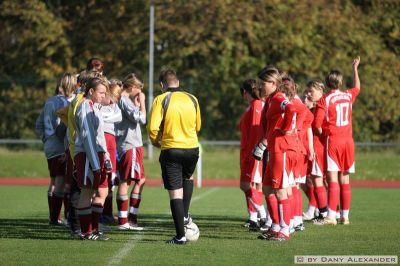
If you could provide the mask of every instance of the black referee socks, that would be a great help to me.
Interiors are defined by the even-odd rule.
[[[193,180],[188,179],[184,179],[183,182],[183,201],[184,213],[184,217],[186,217],[187,219],[188,215],[189,209],[192,196],[194,183]]]

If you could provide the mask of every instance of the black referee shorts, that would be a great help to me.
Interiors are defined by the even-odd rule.
[[[194,172],[199,156],[199,148],[186,149],[178,148],[172,148],[170,149],[162,150],[160,154],[159,160],[161,167],[163,180],[165,189],[170,190],[174,190],[179,189],[183,187],[183,179],[189,179]]]

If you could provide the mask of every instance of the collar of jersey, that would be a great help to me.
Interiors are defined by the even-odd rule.
[[[165,91],[170,92],[174,92],[181,91],[183,90],[179,87],[174,87],[176,88],[169,88]]]

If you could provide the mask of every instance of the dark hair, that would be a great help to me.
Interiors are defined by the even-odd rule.
[[[95,58],[90,58],[87,64],[86,70],[88,70],[88,71],[92,70],[96,71],[101,72],[104,70],[104,63],[101,59],[94,57]]]
[[[95,89],[100,84],[105,86],[107,90],[108,93],[109,89],[109,83],[107,79],[99,77],[97,77],[90,79],[87,83],[85,89],[84,96],[86,97],[91,89]]]
[[[175,70],[171,68],[167,67],[167,68],[162,69],[159,76],[159,82],[165,84],[165,85],[169,85],[174,82],[178,81],[178,78]]]
[[[242,95],[242,97],[245,91],[251,95],[253,99],[260,99],[260,91],[257,85],[256,80],[252,79],[246,79],[242,84],[240,88],[240,91]]]

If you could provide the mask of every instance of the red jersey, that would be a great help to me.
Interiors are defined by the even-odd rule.
[[[259,143],[263,136],[263,129],[261,123],[261,116],[264,104],[264,102],[260,100],[253,100],[247,109],[242,116],[239,124],[239,128],[241,133],[241,138],[240,159],[241,163],[246,161],[253,160],[252,151],[255,145]]]
[[[343,91],[338,90],[332,90],[325,94],[318,102],[316,107],[314,125],[315,128],[319,128],[322,127],[323,133],[326,136],[339,136],[348,138],[352,138],[352,105],[355,101],[360,91],[360,88],[353,88],[342,92]]]
[[[297,149],[296,139],[297,137],[295,133],[291,135],[284,135],[282,131],[286,131],[295,130],[296,126],[296,107],[291,103],[287,100],[283,93],[277,92],[267,98],[266,104],[268,105],[265,113],[266,119],[266,126],[265,137],[268,143],[268,150],[272,152],[283,152],[288,149]]]

